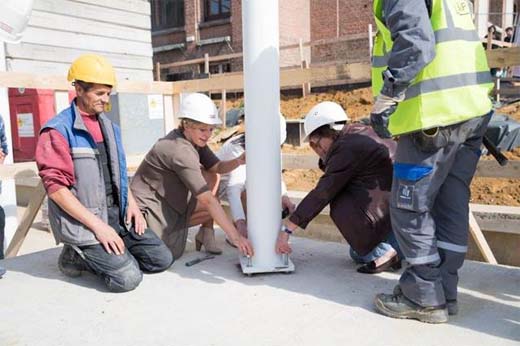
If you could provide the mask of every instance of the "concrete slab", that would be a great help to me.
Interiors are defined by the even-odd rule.
[[[390,292],[397,281],[398,274],[386,273],[375,276],[362,275],[355,271],[356,265],[347,258],[347,245],[300,238],[293,238],[294,253],[291,257],[297,268],[293,274],[268,274],[249,277],[243,275],[238,267],[238,254],[223,242],[222,232],[219,232],[219,242],[225,250],[224,254],[190,267],[183,264],[199,256],[190,243],[186,254],[165,273],[145,276],[141,285],[133,292],[118,294],[108,293],[99,280],[88,273],[77,279],[66,278],[57,270],[56,262],[60,249],[52,248],[0,262],[9,271],[0,282],[0,346],[25,345],[126,345],[205,345],[397,345],[458,345],[520,345],[520,268],[495,266],[469,261],[464,265],[460,286],[460,315],[443,325],[429,325],[414,321],[389,319],[374,312],[372,302],[375,292]],[[31,231],[30,237],[22,250],[26,251],[33,241],[40,242],[46,233]]]

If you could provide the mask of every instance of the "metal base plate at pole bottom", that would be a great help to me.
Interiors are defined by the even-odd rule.
[[[282,259],[280,264],[276,266],[263,266],[255,265],[251,257],[241,256],[239,257],[241,268],[243,273],[249,276],[253,274],[264,273],[278,272],[289,273],[294,271],[295,267],[293,263],[290,259],[288,255],[282,255]]]

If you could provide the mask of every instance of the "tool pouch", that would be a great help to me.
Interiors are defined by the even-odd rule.
[[[451,131],[450,127],[439,128],[441,127],[437,127],[431,129],[419,131],[411,134],[411,138],[414,144],[423,152],[431,153],[435,152],[444,147],[448,145],[450,137]]]

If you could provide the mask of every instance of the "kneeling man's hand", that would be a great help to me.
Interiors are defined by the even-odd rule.
[[[97,239],[104,247],[106,251],[110,254],[122,255],[124,252],[125,246],[123,241],[119,235],[118,235],[114,229],[107,224],[101,221],[99,226],[93,231]]]

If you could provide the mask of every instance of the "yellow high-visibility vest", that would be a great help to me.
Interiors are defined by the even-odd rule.
[[[406,91],[405,98],[390,117],[389,131],[395,136],[420,130],[451,125],[488,113],[492,106],[488,95],[493,85],[485,53],[474,26],[468,0],[433,0],[430,20],[435,36],[435,58],[419,72]],[[380,93],[383,86],[382,73],[386,70],[388,61],[393,45],[390,32],[383,22],[383,0],[374,0],[374,15],[378,30],[373,47],[372,66],[372,86],[374,97]]]

